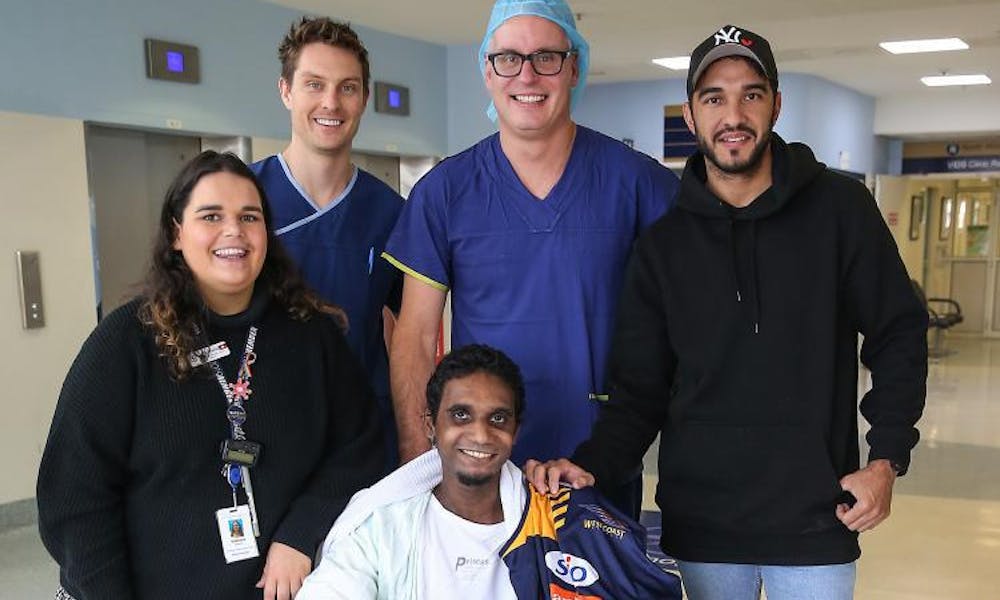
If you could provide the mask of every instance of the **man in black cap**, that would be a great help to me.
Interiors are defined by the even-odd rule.
[[[579,446],[572,459],[526,464],[526,472],[539,490],[553,490],[560,478],[574,485],[614,485],[660,433],[658,504],[662,511],[662,548],[677,559],[690,600],[757,599],[763,586],[770,600],[805,598],[839,600],[852,598],[859,532],[872,529],[888,516],[894,479],[907,470],[926,393],[926,311],[918,302],[891,236],[868,190],[860,183],[828,170],[803,143],[787,143],[771,130],[782,108],[777,69],[767,40],[743,28],[727,25],[701,43],[692,54],[683,115],[700,148],[687,162],[675,210],[655,224],[637,241],[620,304],[610,367],[611,397],[588,440]],[[865,336],[860,359],[873,373],[873,387],[861,400],[860,411],[869,423],[867,464],[861,468],[857,424],[857,334]]]

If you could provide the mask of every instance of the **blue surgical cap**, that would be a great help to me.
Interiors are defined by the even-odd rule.
[[[493,7],[488,26],[479,51],[478,60],[481,72],[485,78],[486,63],[485,56],[489,49],[490,42],[496,30],[508,20],[518,16],[534,16],[544,18],[560,26],[569,40],[572,49],[576,50],[579,71],[578,82],[571,94],[571,111],[578,103],[585,86],[589,64],[589,46],[576,28],[574,15],[565,0],[497,0]],[[486,110],[487,115],[494,123],[497,118],[496,109],[492,99]]]

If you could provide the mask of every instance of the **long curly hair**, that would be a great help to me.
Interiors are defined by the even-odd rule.
[[[201,153],[184,166],[167,190],[153,247],[153,253],[145,279],[138,313],[140,321],[152,330],[160,356],[165,360],[171,377],[180,382],[190,376],[192,369],[188,356],[197,346],[195,330],[203,327],[207,309],[198,290],[194,277],[180,251],[174,249],[179,224],[194,188],[203,177],[223,171],[252,181],[260,197],[267,233],[267,250],[262,268],[255,283],[266,285],[273,300],[286,309],[292,318],[305,322],[318,313],[331,314],[346,331],[347,317],[341,309],[324,301],[307,287],[272,230],[272,217],[265,192],[249,168],[236,155],[208,150]]]

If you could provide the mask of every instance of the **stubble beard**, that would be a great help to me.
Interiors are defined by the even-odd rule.
[[[735,162],[726,162],[722,161],[712,145],[700,132],[697,136],[698,148],[710,163],[721,172],[731,175],[740,175],[751,173],[759,168],[770,142],[772,130],[768,128],[758,140],[752,151],[746,160]],[[720,133],[739,131],[755,137],[756,133],[748,127],[738,126]]]
[[[457,480],[463,485],[473,487],[477,487],[485,485],[493,480],[494,476],[490,474],[480,475],[473,475],[459,472],[457,475]]]

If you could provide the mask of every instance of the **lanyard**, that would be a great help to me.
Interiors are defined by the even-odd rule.
[[[231,440],[246,441],[246,435],[242,426],[246,420],[246,410],[243,403],[248,400],[252,392],[250,385],[252,374],[250,367],[257,360],[254,351],[255,340],[258,330],[255,326],[251,326],[248,332],[244,353],[240,362],[235,381],[231,384],[226,380],[218,361],[210,362],[213,372],[227,401],[226,417],[230,424]],[[259,537],[260,533],[249,467],[226,462],[221,472],[232,490],[234,508],[237,503],[237,490],[242,484],[247,496],[254,535]]]
[[[253,350],[258,329],[252,325],[249,330],[244,353],[240,363],[235,382],[231,384],[227,382],[218,361],[212,361],[211,365],[215,376],[227,400],[227,408],[226,415],[230,425],[232,440],[245,440],[246,436],[242,426],[246,420],[246,410],[243,403],[248,399],[252,392],[250,385],[252,374],[250,367],[256,361],[256,356]]]

